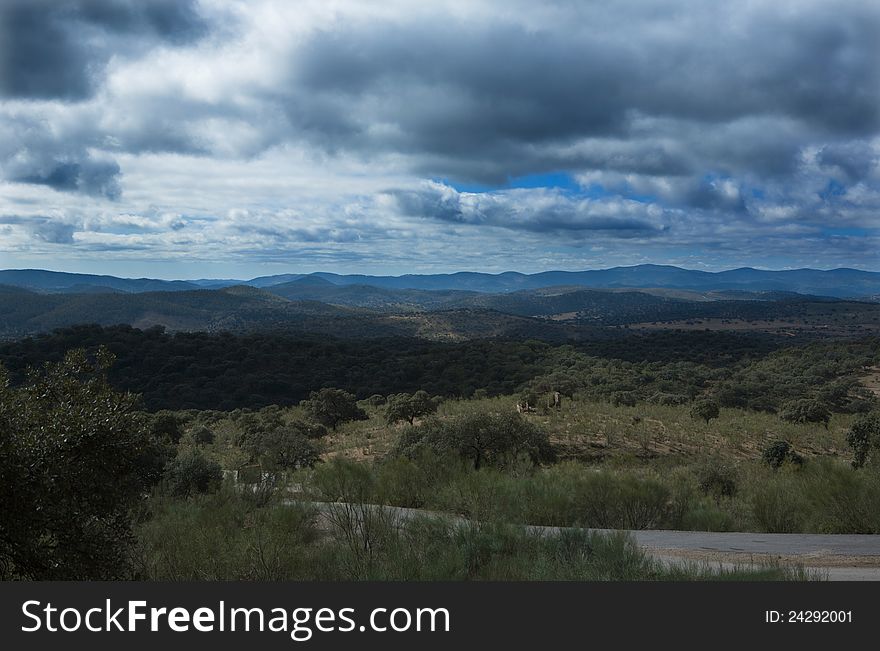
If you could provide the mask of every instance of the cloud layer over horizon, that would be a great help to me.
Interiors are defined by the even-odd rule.
[[[739,266],[880,268],[880,5],[856,1],[716,2],[691,0],[545,3],[455,0],[429,3],[285,2],[274,0],[4,0],[0,5],[0,255],[3,267],[38,266],[129,275],[189,276],[323,270],[374,273],[574,269],[654,262],[715,270]]]

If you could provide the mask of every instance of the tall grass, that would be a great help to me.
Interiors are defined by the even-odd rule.
[[[369,504],[353,504],[352,519],[340,518],[300,507],[258,503],[237,492],[225,491],[215,495],[156,505],[153,517],[138,530],[140,578],[154,580],[220,579],[316,580],[619,580],[794,579],[803,578],[797,571],[781,567],[746,567],[723,571],[706,565],[671,566],[648,557],[625,533],[607,535],[575,528],[556,535],[537,533],[524,527],[497,523],[463,523],[426,517],[404,521],[377,516],[368,527],[357,525],[358,514],[378,513],[383,509]]]
[[[569,461],[533,471],[512,472],[486,468],[475,471],[455,459],[427,456],[415,460],[395,459],[374,466],[337,460],[316,470],[311,484],[315,500],[341,501],[341,490],[314,490],[315,486],[334,476],[355,472],[362,474],[364,486],[351,500],[453,513],[478,521],[535,525],[613,529],[670,529],[716,531],[746,531],[787,533],[880,533],[880,474],[869,468],[857,471],[839,460],[812,460],[801,466],[786,465],[775,471],[757,461],[734,465],[710,459],[700,463],[659,470],[643,467],[603,467]]]

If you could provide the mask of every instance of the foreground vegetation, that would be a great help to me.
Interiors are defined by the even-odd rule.
[[[445,350],[481,354],[456,358],[476,367],[495,359],[499,365],[476,377],[505,376],[504,384],[472,388],[468,398],[419,390],[364,394],[312,383],[297,404],[225,410],[147,410],[139,395],[118,389],[112,352],[104,348],[69,352],[61,361],[0,377],[0,577],[5,578],[95,578],[534,579],[805,578],[799,572],[778,567],[736,569],[722,576],[705,566],[665,567],[642,554],[625,535],[602,535],[583,528],[846,533],[880,533],[880,417],[876,399],[859,381],[879,361],[877,339],[782,350],[720,366],[689,362],[635,362],[591,356],[573,347],[524,342],[517,345],[522,357],[505,357],[494,341]],[[446,383],[464,382],[436,348],[413,358]],[[405,507],[458,516],[399,519],[388,507]],[[304,349],[336,355],[345,345],[333,343]],[[551,536],[526,524],[570,528]]]
[[[135,573],[140,578],[160,580],[636,580],[801,580],[815,577],[796,568],[773,565],[721,569],[695,563],[672,567],[649,558],[626,534],[603,534],[573,529],[554,536],[532,533],[521,527],[494,523],[476,523],[460,526],[443,519],[427,517],[404,521],[378,507],[356,503],[334,506],[323,517],[310,507],[267,502],[228,488],[217,493],[185,501],[153,500],[149,519],[138,527]]]

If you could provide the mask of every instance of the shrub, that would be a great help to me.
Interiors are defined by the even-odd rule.
[[[700,399],[694,403],[690,410],[691,418],[704,420],[708,424],[711,419],[718,419],[720,412],[718,403],[713,400],[707,399]]]
[[[753,518],[759,530],[770,533],[794,533],[803,531],[806,523],[806,514],[809,510],[807,502],[800,487],[789,478],[780,476],[770,481],[764,482],[752,493],[750,501]]]
[[[540,473],[517,497],[525,514],[525,521],[530,523],[565,526],[579,525],[591,527],[636,529],[661,528],[676,517],[679,507],[676,497],[668,486],[652,477],[629,472],[593,471],[574,463],[565,463]]]
[[[611,402],[615,407],[622,406],[633,407],[637,404],[635,393],[626,391],[627,392],[613,392],[611,395]]]
[[[828,460],[813,464],[805,479],[803,490],[810,503],[816,529],[822,532],[835,533],[858,533],[869,534],[880,533],[880,474],[876,473],[855,472],[850,468]]]
[[[378,467],[377,484],[376,489],[381,501],[390,505],[412,508],[420,508],[425,505],[427,494],[430,488],[430,479],[427,473],[416,463],[409,459],[401,457],[389,459]]]
[[[215,436],[213,431],[204,425],[196,427],[192,434],[193,441],[198,445],[202,445],[213,444]]]
[[[868,413],[858,416],[847,435],[847,442],[852,449],[854,456],[852,465],[857,468],[862,467],[868,460],[872,452],[880,446],[880,411],[873,411]]]
[[[762,450],[762,461],[775,470],[780,468],[784,463],[788,462],[798,466],[803,464],[803,458],[798,453],[794,451],[790,443],[782,440],[778,440],[770,443]]]
[[[297,505],[257,507],[247,499],[247,495],[231,490],[222,490],[214,494],[199,496],[187,501],[160,501],[153,504],[152,516],[138,528],[139,550],[139,574],[141,579],[177,581],[194,580],[287,580],[312,578],[314,565],[310,548],[317,538],[313,510]]]
[[[704,500],[692,506],[684,515],[678,528],[691,531],[731,531],[735,529],[735,523],[733,517],[728,513],[722,510],[710,500]]]
[[[442,456],[452,453],[470,461],[476,470],[484,466],[502,467],[515,463],[518,459],[527,458],[532,465],[554,460],[555,456],[546,432],[535,424],[514,413],[472,413],[447,421],[429,420],[417,427],[410,427],[403,434],[394,449],[394,454],[411,457],[418,455],[422,450],[427,449]]]
[[[163,477],[163,482],[166,492],[176,497],[188,497],[193,495],[213,492],[219,489],[222,481],[222,471],[219,464],[206,458],[199,450],[189,449],[181,452],[167,467]]]
[[[691,401],[690,400],[689,396],[681,394],[661,393],[659,392],[652,395],[648,400],[649,403],[665,406],[676,406],[685,404]]]
[[[830,420],[831,414],[829,410],[824,403],[814,399],[800,399],[784,403],[779,413],[780,418],[786,422],[799,423],[823,423],[827,429]]]
[[[183,420],[172,412],[165,410],[155,413],[151,420],[150,429],[151,435],[157,439],[176,444],[179,442],[183,434]]]
[[[326,463],[322,464],[313,471],[310,484],[317,498],[324,501],[333,502],[338,501],[356,503],[363,503],[373,501],[376,496],[376,481],[370,469],[367,465],[336,457]]]
[[[732,465],[724,462],[719,459],[712,459],[697,468],[696,473],[697,485],[702,492],[717,499],[721,497],[732,497],[736,495],[738,488],[738,480],[736,468]]]
[[[284,427],[290,432],[299,434],[308,439],[318,439],[327,436],[328,432],[326,427],[320,424],[306,422],[301,420],[293,420]]]

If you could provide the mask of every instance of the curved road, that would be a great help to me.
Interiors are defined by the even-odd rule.
[[[860,534],[771,534],[736,532],[713,532],[658,530],[627,530],[639,546],[656,558],[668,563],[705,562],[726,567],[767,561],[796,562],[809,569],[815,569],[831,580],[867,580],[880,581],[880,535]],[[464,522],[468,520],[455,515],[423,510],[385,506],[402,520],[421,516],[439,517]],[[531,531],[551,534],[560,532],[561,527],[528,526]],[[328,511],[332,503],[310,503],[321,511]],[[612,530],[598,529],[606,534]]]

